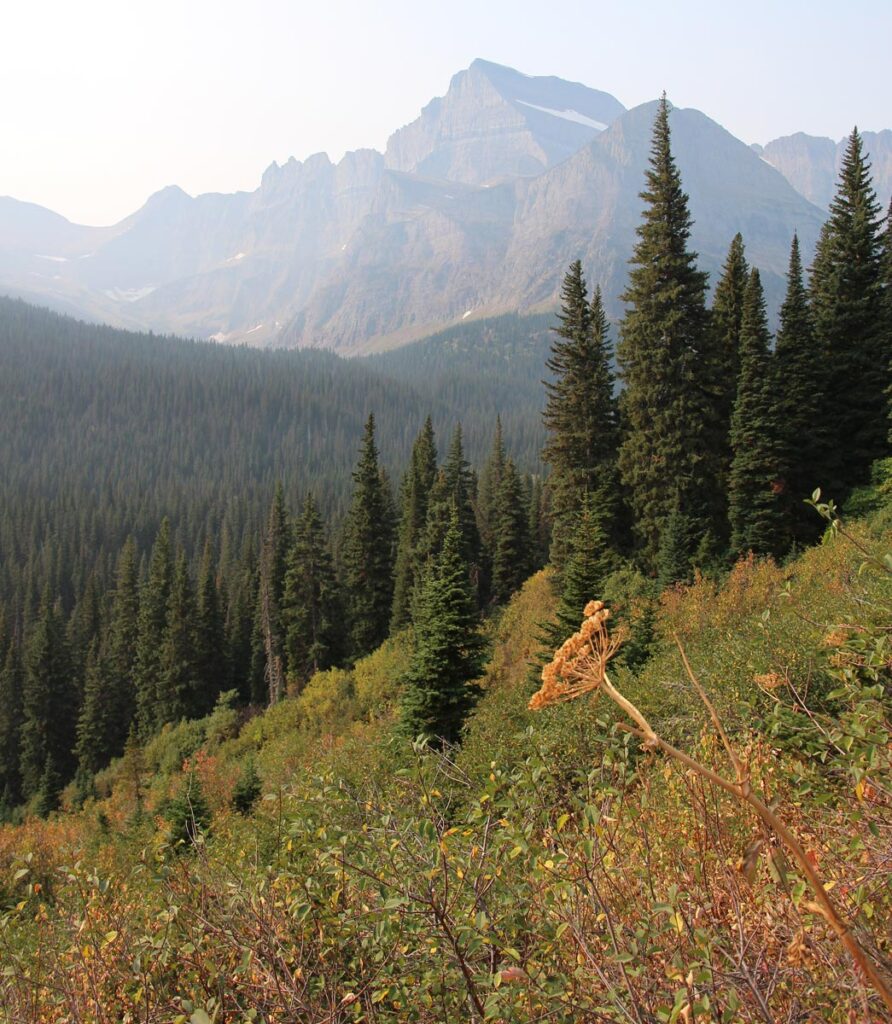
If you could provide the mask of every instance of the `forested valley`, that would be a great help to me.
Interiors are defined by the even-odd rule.
[[[787,290],[773,337],[759,275],[737,234],[713,291],[689,246],[689,205],[672,152],[666,99],[657,114],[621,323],[607,322],[596,268],[565,267],[559,314],[470,322],[397,352],[347,362],[322,352],[259,352],[114,331],[0,300],[0,817],[0,1005],[10,1020],[247,1021],[843,1021],[891,1019],[892,837],[892,449],[892,213],[879,209],[858,131],[852,132],[829,217],[810,262],[791,237]]]

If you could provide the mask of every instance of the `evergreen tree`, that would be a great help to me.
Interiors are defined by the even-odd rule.
[[[738,233],[733,239],[714,293],[711,314],[718,365],[718,377],[719,411],[722,420],[724,436],[723,459],[723,487],[727,487],[727,476],[730,470],[731,457],[730,442],[730,424],[737,391],[737,385],[740,369],[740,339],[745,295],[749,274],[742,235]]]
[[[458,517],[462,556],[467,564],[475,600],[479,600],[479,589],[481,570],[481,545],[472,498],[476,491],[473,475],[465,458],[461,425],[458,424],[453,434],[445,463],[439,472],[430,493],[425,531],[418,550],[418,566],[422,567],[440,552],[449,528],[454,508]]]
[[[139,639],[139,570],[135,543],[132,537],[125,542],[118,558],[115,587],[112,597],[109,631],[109,650],[106,664],[107,680],[105,697],[108,704],[110,757],[121,755],[136,714],[135,672]]]
[[[5,815],[21,802],[22,792],[20,765],[20,737],[23,721],[23,672],[19,648],[14,636],[10,636],[0,672],[0,823]]]
[[[661,590],[679,583],[689,583],[691,578],[693,539],[693,533],[690,519],[682,509],[680,499],[676,497],[664,529],[661,534],[656,563],[656,583]]]
[[[407,624],[410,617],[410,606],[418,555],[418,549],[425,527],[430,493],[436,478],[437,468],[437,456],[431,419],[429,415],[421,432],[414,442],[410,466],[404,478],[401,490],[401,509],[394,574],[394,592],[390,624],[390,630],[393,634]]]
[[[405,678],[401,730],[410,738],[421,736],[451,743],[458,741],[462,725],[474,701],[474,691],[470,684],[482,673],[484,648],[466,561],[463,556],[461,524],[457,508],[453,507],[441,550],[424,569],[414,608],[415,646],[410,668]]]
[[[211,811],[199,779],[191,770],[187,775],[178,793],[165,809],[165,816],[169,823],[167,839],[174,852],[182,852],[191,848],[208,832],[212,817]]]
[[[714,293],[711,313],[713,326],[718,344],[717,354],[721,362],[722,370],[720,379],[723,411],[729,430],[731,414],[736,397],[736,387],[740,366],[740,339],[745,295],[749,274],[742,235],[738,233],[733,239]]]
[[[254,627],[257,598],[257,571],[250,558],[238,566],[231,584],[226,610],[225,633],[226,658],[230,673],[227,688],[235,688],[244,702],[258,704],[263,702],[266,696],[263,679],[263,664],[254,662]]]
[[[777,383],[773,371],[770,349],[771,342],[759,272],[753,268],[748,281],[741,334],[741,368],[731,427],[732,461],[729,483],[729,518],[731,529],[731,552],[736,556],[752,551],[757,554],[778,554],[784,547],[784,521],[781,495],[777,401]]]
[[[95,639],[87,655],[83,700],[78,721],[75,753],[77,758],[77,774],[81,782],[81,789],[85,794],[88,782],[99,770],[108,764],[115,751],[117,737],[113,736],[112,706],[108,699],[108,667],[101,656],[99,640]]]
[[[827,368],[824,412],[833,416],[835,434],[826,450],[826,467],[821,474],[834,498],[842,501],[852,488],[869,480],[871,463],[886,454],[886,392],[889,382],[889,345],[883,322],[880,210],[870,178],[870,166],[862,152],[862,139],[855,128],[849,139],[829,217],[822,230],[812,270],[810,293],[818,351]]]
[[[569,636],[578,630],[586,604],[591,600],[603,599],[603,583],[618,566],[618,559],[610,539],[610,520],[604,517],[604,503],[595,495],[586,495],[576,516],[571,539],[569,555],[562,577],[562,584],[555,622],[543,638],[549,659],[556,648]]]
[[[494,549],[496,510],[499,492],[504,474],[507,456],[504,444],[501,417],[497,416],[491,451],[480,477],[477,498],[477,517],[478,529],[483,549],[491,553]]]
[[[139,734],[146,739],[162,722],[158,706],[161,671],[160,656],[167,621],[173,566],[169,520],[165,516],[154,545],[147,579],[141,591],[139,606],[139,628],[134,671]]]
[[[291,539],[282,485],[278,481],[270,509],[261,552],[254,635],[254,663],[262,665],[262,673],[266,688],[266,700],[271,705],[279,701],[285,693],[284,633],[281,615],[281,606],[288,555]]]
[[[301,688],[315,672],[331,667],[339,658],[342,647],[343,617],[339,590],[323,524],[312,495],[308,495],[294,531],[294,541],[288,560],[282,606],[288,674]]]
[[[212,546],[209,539],[205,545],[200,568],[196,599],[194,632],[195,640],[195,669],[197,676],[197,690],[198,702],[196,711],[199,716],[209,713],[216,701],[219,694],[228,688],[229,674],[226,659],[226,653],[223,610],[215,571]]]
[[[59,807],[61,792],[64,786],[64,780],[57,767],[56,760],[51,752],[47,752],[44,767],[36,793],[34,808],[38,817],[45,818]]]
[[[505,460],[501,473],[501,481],[495,504],[493,520],[492,599],[495,604],[504,604],[530,575],[530,540],[528,530],[529,511],[526,504],[521,479],[511,458]]]
[[[617,403],[614,394],[614,377],[610,367],[611,348],[600,289],[596,288],[590,306],[580,262],[576,260],[569,268],[562,285],[562,305],[555,340],[547,365],[555,379],[546,383],[547,400],[543,418],[550,435],[542,456],[551,466],[550,486],[554,524],[551,558],[557,569],[561,570],[568,552],[576,515],[586,494],[599,494],[605,502],[603,518],[608,527],[612,542],[616,542],[616,525],[610,520],[617,515],[619,500],[616,464],[619,439]]]
[[[784,551],[794,544],[804,545],[816,541],[821,529],[821,520],[804,502],[819,486],[825,494],[828,481],[818,476],[829,443],[823,405],[826,380],[825,366],[816,347],[808,295],[804,285],[798,237],[794,236],[791,247],[786,295],[780,311],[780,322],[774,354],[777,414],[779,477],[783,488],[781,497],[786,523],[786,537],[780,546]]]
[[[393,592],[393,527],[387,495],[383,487],[379,469],[374,416],[370,415],[367,422],[358,464],[354,473],[354,493],[345,528],[342,555],[346,611],[349,627],[350,655],[358,659],[378,647],[388,635]]]
[[[44,591],[39,614],[29,633],[24,657],[23,721],[20,738],[22,792],[25,800],[37,794],[47,779],[60,781],[70,778],[74,768],[73,753],[78,712],[77,697],[71,685],[71,670],[61,606],[52,600],[48,588]]]
[[[233,790],[231,801],[233,808],[242,815],[248,815],[252,810],[262,792],[261,780],[257,772],[255,763],[253,758],[249,756]]]
[[[664,96],[660,103],[655,123],[646,188],[640,195],[646,203],[633,254],[629,285],[623,297],[628,307],[623,322],[618,357],[625,388],[623,410],[627,428],[620,452],[620,471],[629,495],[643,565],[653,570],[662,535],[677,495],[692,521],[695,539],[720,526],[723,514],[720,471],[724,440],[719,381],[720,364],[705,305],[706,275],[696,269],[696,254],[687,249],[691,224],[687,201],[670,147],[669,106]]]
[[[194,629],[195,609],[193,590],[185,555],[181,553],[177,558],[169,598],[165,631],[160,654],[160,676],[158,689],[157,720],[159,725],[195,717],[201,714],[203,701],[198,691],[198,678]]]

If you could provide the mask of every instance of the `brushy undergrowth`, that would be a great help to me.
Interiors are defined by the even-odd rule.
[[[98,798],[75,812],[0,830],[0,1006],[10,1021],[427,1022],[879,1021],[885,1012],[811,902],[805,882],[774,839],[740,804],[621,732],[612,706],[587,699],[536,713],[527,709],[538,625],[554,611],[548,573],[533,576],[493,626],[493,655],[460,750],[411,749],[392,735],[400,681],[411,652],[410,634],[392,641],[352,670],[321,673],[297,696],[244,723],[224,704],[208,719],[174,727],[112,766],[97,783]],[[664,594],[649,626],[648,660],[634,669],[617,662],[611,675],[666,736],[705,764],[724,771],[723,753],[686,678],[674,638],[680,639],[758,786],[801,841],[875,962],[888,970],[892,953],[892,770],[889,738],[892,578],[882,565],[892,537],[879,516],[781,566],[745,559],[720,584],[704,578]],[[166,814],[187,779],[196,780],[213,820],[174,847]],[[261,783],[245,806],[233,806],[249,765]]]

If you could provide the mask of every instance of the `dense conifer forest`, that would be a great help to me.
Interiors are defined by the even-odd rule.
[[[566,268],[558,317],[466,324],[406,350],[348,364],[323,353],[250,352],[98,329],[8,301],[0,303],[3,514],[0,529],[0,772],[2,941],[1,1005],[37,1019],[401,1021],[734,1021],[887,1019],[892,1010],[888,841],[892,839],[889,624],[892,607],[890,404],[892,341],[892,215],[879,210],[858,131],[853,131],[813,264],[805,269],[795,236],[777,337],[770,332],[760,277],[737,234],[712,295],[688,243],[692,218],[674,158],[665,98],[657,114],[621,323],[608,324],[595,268]]]

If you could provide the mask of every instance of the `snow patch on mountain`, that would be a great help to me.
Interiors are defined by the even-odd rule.
[[[608,126],[603,122],[591,118],[572,109],[558,110],[538,105],[522,100],[515,101],[522,105],[559,118],[568,121],[588,127],[592,128],[598,131],[604,131]]]

